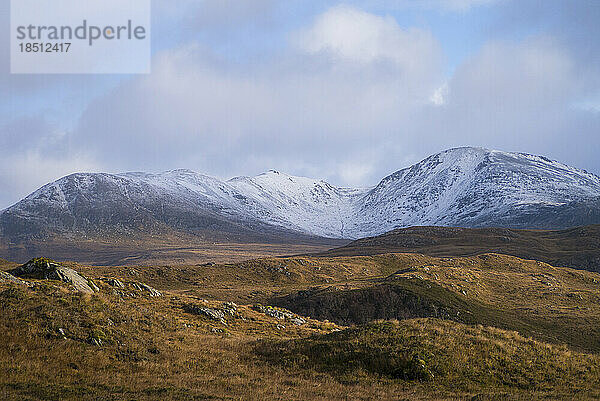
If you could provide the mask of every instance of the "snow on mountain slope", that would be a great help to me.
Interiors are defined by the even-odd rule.
[[[539,156],[517,153],[494,151],[478,148],[459,148],[436,154],[409,168],[401,170],[387,177],[365,197],[357,215],[361,217],[353,227],[353,232],[358,236],[370,235],[375,232],[384,232],[395,228],[416,225],[430,225],[479,227],[483,226],[534,227],[544,227],[546,224],[536,224],[535,208],[558,208],[573,202],[600,197],[600,177]],[[531,216],[520,221],[526,214]]]
[[[94,233],[109,228],[128,233],[143,229],[166,227],[193,232],[276,232],[282,230],[327,237],[354,238],[376,235],[396,228],[417,225],[463,226],[468,227],[500,226],[523,228],[560,228],[572,225],[600,223],[600,177],[539,156],[474,148],[459,148],[442,152],[387,177],[372,189],[347,189],[335,187],[321,180],[292,176],[272,170],[255,177],[239,177],[224,181],[188,170],[176,170],[158,174],[136,173],[112,174],[74,174],[47,185],[0,214],[0,233],[5,236],[26,237],[47,230],[60,233]]]
[[[345,226],[352,216],[357,202],[369,190],[337,188],[321,180],[292,176],[273,170],[254,177],[239,177],[231,179],[228,183],[250,198],[254,200],[265,209],[270,211],[270,216],[263,216],[274,224],[287,225],[297,230],[327,237],[339,237],[343,238],[351,233],[345,232]]]
[[[41,188],[0,215],[0,229],[4,236],[21,238],[51,233],[68,234],[96,234],[108,231],[127,234],[139,230],[157,232],[166,227],[173,229],[194,232],[208,231],[238,233],[275,231],[270,227],[247,212],[259,208],[229,185],[217,179],[186,170],[177,170],[158,174],[135,173],[115,174],[73,174]]]

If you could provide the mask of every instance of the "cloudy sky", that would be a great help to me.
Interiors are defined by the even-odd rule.
[[[8,34],[0,40],[0,210],[44,184],[72,172],[162,171],[184,167],[222,178],[257,174],[272,167],[292,174],[322,178],[341,186],[374,186],[382,177],[438,151],[457,146],[475,146],[545,155],[598,174],[600,165],[600,1],[554,0],[375,0],[339,2],[296,0],[153,0],[153,52],[151,75],[10,75]],[[0,23],[10,25],[8,1],[0,2]]]

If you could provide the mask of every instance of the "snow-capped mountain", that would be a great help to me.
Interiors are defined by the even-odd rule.
[[[351,231],[358,237],[389,231],[395,228],[422,225],[477,227],[498,226],[516,228],[565,228],[570,226],[600,223],[600,177],[546,158],[522,153],[512,153],[475,148],[456,148],[434,155],[408,168],[399,171],[387,177],[363,198]]]
[[[474,227],[497,226],[524,228],[561,228],[570,226],[600,223],[600,177],[539,156],[474,148],[457,148],[434,155],[411,167],[399,171],[385,178],[375,188],[361,189],[338,188],[320,180],[292,176],[272,170],[255,177],[239,177],[224,181],[187,170],[178,170],[157,174],[135,173],[113,174],[74,174],[48,184],[0,214],[0,234],[12,238],[42,237],[50,234],[73,235],[91,235],[106,232],[134,233],[138,230],[153,232],[170,229],[209,235],[214,232],[245,236],[254,234],[287,235],[297,234],[337,238],[356,238],[375,235],[397,228],[418,225],[433,225]]]

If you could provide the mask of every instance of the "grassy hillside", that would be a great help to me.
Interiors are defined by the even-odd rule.
[[[576,353],[565,347],[553,346],[522,337],[518,333],[480,326],[474,327],[452,322],[433,319],[414,319],[402,321],[376,322],[325,335],[318,335],[308,338],[280,341],[264,341],[257,346],[258,353],[271,363],[282,365],[291,370],[311,370],[328,373],[349,382],[361,382],[373,377],[386,381],[399,380],[418,381],[440,390],[451,388],[467,391],[484,388],[496,393],[518,390],[536,390],[542,393],[551,391],[554,397],[570,394],[585,394],[584,398],[600,397],[600,356]]]
[[[367,238],[355,241],[345,246],[325,252],[320,256],[347,256],[370,255],[395,252],[421,253],[432,256],[468,256],[486,253],[500,253],[527,259],[539,260],[557,266],[562,266],[593,271],[600,271],[600,225],[595,225],[558,231],[542,230],[522,230],[497,228],[485,229],[476,229],[433,227],[415,227],[395,230],[380,236]]]
[[[77,268],[92,278],[113,275],[142,281],[177,294],[208,299],[229,300],[240,303],[272,303],[318,319],[327,319],[343,325],[364,323],[374,319],[398,319],[414,317],[435,317],[450,318],[464,323],[489,325],[517,331],[544,341],[569,344],[581,350],[600,350],[600,274],[551,266],[545,263],[496,254],[454,258],[438,258],[413,254],[388,254],[374,256],[317,258],[301,257],[260,259],[234,264],[181,266]]]
[[[312,389],[312,378],[295,378],[276,369],[256,363],[251,346],[255,338],[294,338],[333,331],[337,326],[308,319],[301,325],[271,317],[249,306],[237,306],[235,312],[225,314],[224,322],[193,312],[194,306],[220,310],[233,310],[219,302],[210,302],[191,297],[172,296],[150,297],[131,289],[117,290],[96,279],[102,291],[93,295],[75,294],[64,285],[53,282],[34,282],[34,288],[0,284],[0,372],[0,400],[96,400],[123,399],[127,400],[204,399],[274,399],[287,380],[298,383],[299,389],[293,393],[294,399],[327,398],[340,389],[340,385],[330,388]]]
[[[489,254],[465,258],[436,258],[406,254],[390,254],[367,257],[329,259],[354,263],[375,272],[379,269],[382,275],[361,279],[348,280],[342,284],[314,286],[309,289],[274,298],[273,302],[289,309],[321,319],[325,318],[343,324],[362,323],[375,319],[418,317],[443,317],[466,323],[490,325],[515,330],[542,340],[557,343],[567,343],[579,349],[600,350],[600,274],[554,267],[541,262],[524,260],[505,255]],[[396,269],[391,275],[384,267]]]
[[[263,399],[481,399],[584,399],[598,396],[598,354],[600,346],[600,274],[551,266],[545,263],[494,254],[465,257],[440,258],[414,254],[387,254],[373,256],[268,258],[228,264],[98,267],[66,263],[92,280],[101,291],[86,295],[74,293],[69,285],[55,281],[29,280],[31,287],[0,281],[0,399],[15,400],[62,399],[66,400]],[[164,296],[154,297],[140,288],[142,282],[160,290]],[[372,322],[378,319],[403,319],[400,323]]]
[[[32,288],[5,283],[0,285],[0,393],[2,400],[128,400],[203,399],[344,400],[451,399],[505,397],[509,393],[513,399],[572,399],[582,395],[593,396],[598,392],[598,357],[530,340],[511,332],[436,320],[408,320],[401,323],[378,323],[347,329],[328,323],[305,318],[298,325],[290,318],[279,319],[267,311],[289,312],[255,305],[234,305],[227,303],[167,292],[161,297],[151,297],[132,288],[133,281],[124,281],[124,289],[117,289],[96,278],[101,292],[90,295],[75,294],[65,285],[54,282],[32,280]],[[197,312],[201,307],[223,312],[223,321]]]

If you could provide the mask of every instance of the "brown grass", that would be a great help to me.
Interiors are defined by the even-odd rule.
[[[429,398],[427,391],[407,389],[405,384],[380,383],[376,380],[363,383],[342,383],[328,375],[310,371],[292,374],[279,367],[265,363],[253,353],[256,338],[297,338],[331,331],[336,325],[311,321],[302,326],[292,326],[286,323],[286,328],[276,328],[283,323],[245,307],[240,307],[240,317],[227,319],[228,326],[185,312],[181,305],[190,302],[216,308],[219,304],[175,296],[161,298],[127,297],[123,299],[114,295],[104,286],[101,294],[86,296],[69,292],[62,287],[42,283],[32,290],[2,285],[0,291],[1,308],[0,327],[3,334],[0,338],[0,398],[8,400],[99,400],[232,399],[247,400],[268,399],[279,400],[298,399],[400,399],[414,395],[419,399]],[[100,338],[104,341],[101,347],[90,344],[89,338]],[[67,339],[62,338],[58,328],[65,330]],[[213,334],[212,329],[223,330]]]
[[[540,260],[555,266],[562,266],[593,271],[600,271],[600,224],[561,230],[525,230],[498,228],[481,228],[477,229],[442,227],[414,227],[395,230],[379,236],[357,240],[345,246],[324,252],[319,256],[349,256],[374,255],[388,253],[422,253],[430,256],[445,257],[470,256],[489,253],[497,253],[515,256],[520,258]]]
[[[96,281],[102,292],[91,296],[71,293],[66,286],[53,282],[39,282],[31,289],[0,283],[0,399],[124,400],[202,399],[273,400],[334,399],[364,400],[371,399],[575,399],[598,397],[597,357],[571,350],[592,348],[594,338],[600,338],[600,275],[495,254],[463,258],[437,258],[411,254],[391,254],[368,257],[315,258],[311,257],[272,258],[220,265],[97,267],[68,264]],[[501,324],[508,318],[528,319],[534,338],[569,344],[569,348],[540,343],[513,332],[432,320],[410,320],[388,331],[364,336],[364,327],[329,335],[341,326],[309,319],[300,327],[253,310],[252,303],[268,303],[276,297],[315,287],[342,292],[401,281],[435,284],[467,303],[474,301],[505,314],[488,316]],[[432,352],[433,381],[406,380],[366,366],[344,371],[348,365],[317,366],[322,362],[309,362],[316,355],[328,355],[361,343],[379,350],[381,366],[398,366],[393,349],[420,354],[426,348]],[[126,281],[146,282],[164,292],[166,296],[153,299],[129,289],[116,293],[100,277],[116,277]],[[226,315],[226,325],[188,312],[190,304],[219,309],[225,300],[241,304],[235,316]],[[491,380],[505,369],[507,377],[497,381]],[[256,353],[257,344],[263,344],[269,352]],[[92,345],[94,338],[103,341],[101,346]],[[303,354],[308,365],[297,362]],[[330,338],[339,339],[332,347]],[[65,330],[65,340],[58,329]]]

